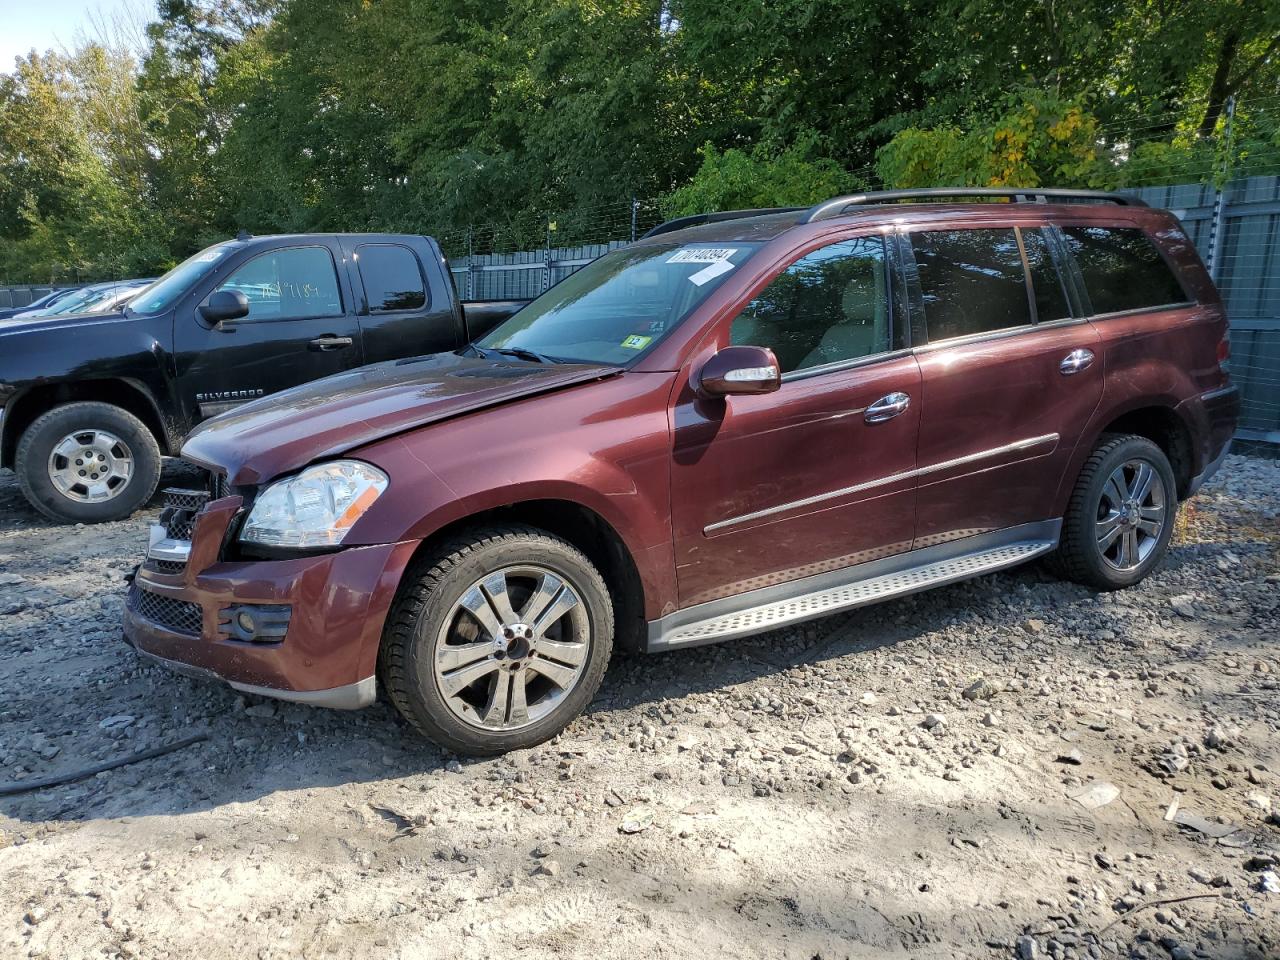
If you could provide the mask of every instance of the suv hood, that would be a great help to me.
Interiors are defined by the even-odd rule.
[[[21,333],[33,330],[51,330],[63,328],[76,328],[94,324],[126,322],[132,319],[127,317],[120,310],[102,313],[66,314],[55,314],[46,316],[28,317],[15,316],[7,318],[0,318],[0,335]]]
[[[184,459],[223,472],[232,485],[256,485],[315,462],[420,426],[533,395],[618,374],[618,367],[592,364],[541,364],[511,359],[483,359],[446,353],[379,363],[314,381],[252,402],[202,424],[189,437],[181,450]]]

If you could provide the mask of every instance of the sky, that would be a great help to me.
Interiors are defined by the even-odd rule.
[[[0,0],[0,71],[13,71],[15,57],[27,54],[33,47],[39,51],[74,47],[78,39],[97,38],[105,27],[113,35],[122,35],[127,42],[140,35],[142,26],[154,16],[155,0]]]

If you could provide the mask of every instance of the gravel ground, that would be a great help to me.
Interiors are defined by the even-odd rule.
[[[413,736],[384,704],[350,715],[261,701],[139,664],[118,638],[123,576],[140,557],[149,513],[119,524],[59,529],[26,508],[9,473],[0,477],[0,783],[42,777],[206,731],[208,741],[81,782],[0,799],[0,956],[192,958],[361,957],[1039,957],[1280,958],[1280,463],[1233,456],[1217,479],[1182,512],[1175,546],[1161,569],[1139,588],[1106,596],[1054,580],[1034,566],[719,647],[616,661],[593,708],[554,743],[499,759],[461,762]],[[191,479],[170,464],[166,482]]]

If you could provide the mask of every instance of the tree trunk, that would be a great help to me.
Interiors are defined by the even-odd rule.
[[[1230,28],[1224,37],[1209,92],[1207,107],[1197,131],[1199,138],[1208,138],[1213,134],[1227,98],[1233,90],[1230,81],[1230,73],[1239,48],[1241,34],[1234,28]]]

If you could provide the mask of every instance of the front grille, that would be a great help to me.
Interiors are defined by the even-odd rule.
[[[144,568],[158,573],[169,575],[177,574],[183,572],[187,565],[181,561],[151,559],[147,559],[144,563]]]
[[[199,490],[169,488],[164,491],[165,506],[161,514],[161,522],[165,528],[167,538],[175,540],[191,540],[196,515],[201,511],[209,500],[209,493]]]
[[[129,607],[140,617],[174,632],[199,637],[202,627],[202,614],[199,605],[187,601],[183,601],[153,593],[142,588],[135,583],[130,590],[128,598]]]

